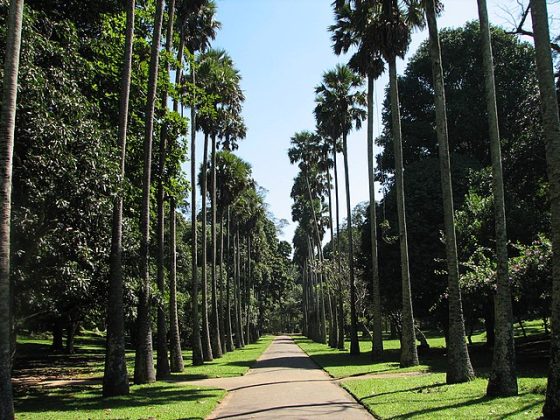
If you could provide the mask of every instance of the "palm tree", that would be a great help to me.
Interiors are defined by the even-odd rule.
[[[159,148],[159,161],[156,169],[157,189],[156,193],[157,207],[156,243],[157,255],[157,283],[159,292],[161,296],[165,296],[165,251],[164,246],[165,242],[164,207],[165,196],[164,185],[165,159],[166,161],[168,127],[165,122],[161,125]],[[163,299],[161,299],[158,306],[157,315],[157,326],[158,330],[157,339],[157,369],[156,375],[159,380],[170,375],[170,367],[168,355],[167,336],[167,327],[164,303]],[[175,0],[170,0],[168,6],[168,16],[165,48],[165,52],[170,55],[173,44],[173,40],[175,13]],[[168,93],[166,88],[161,97],[162,101],[161,108],[164,117],[167,109]],[[165,60],[165,66],[164,70],[167,75],[170,71],[170,67],[169,60]]]
[[[205,202],[208,189],[207,175],[208,163],[208,139],[212,139],[212,165],[215,169],[215,158],[217,145],[216,138],[223,131],[225,115],[224,107],[232,106],[237,110],[244,98],[239,87],[240,79],[239,73],[233,66],[233,62],[227,53],[223,50],[209,50],[200,57],[200,83],[208,93],[212,94],[214,99],[211,110],[200,117],[198,123],[205,133],[204,160],[201,176],[201,183],[203,202]],[[216,228],[215,198],[213,193],[211,198],[212,208],[212,281],[211,312],[208,337],[212,352],[217,357],[221,357],[221,347],[218,314],[216,264]],[[202,272],[203,278],[203,329],[204,335],[206,330],[204,326],[206,277],[206,216],[206,206],[203,204],[203,214],[202,218],[203,230],[202,246],[203,256]],[[203,346],[206,346],[206,338],[203,334]],[[211,190],[215,191],[215,186],[213,181]],[[213,173],[211,178],[215,182],[215,177]]]
[[[107,397],[119,395],[125,395],[129,393],[129,385],[125,354],[124,310],[123,297],[122,244],[123,212],[123,191],[125,172],[126,148],[129,102],[131,79],[132,53],[134,37],[135,0],[127,0],[126,32],[123,65],[121,77],[119,116],[118,141],[120,150],[120,184],[115,199],[113,210],[112,241],[111,245],[109,287],[107,313],[107,332],[106,351],[103,384],[103,396]]]
[[[404,174],[402,150],[402,137],[396,61],[398,57],[404,57],[410,43],[411,29],[422,21],[417,2],[385,1],[373,4],[371,22],[368,26],[367,35],[368,42],[377,47],[387,63],[389,68],[390,92],[390,105],[392,121],[392,132],[395,160],[395,180],[397,195],[397,207],[399,227],[399,236],[401,260],[402,295],[402,330],[400,366],[405,367],[419,364],[416,343],[411,293],[408,247],[408,240],[405,208],[404,185]]]
[[[560,123],[556,89],[554,81],[554,74],[550,46],[550,38],[546,0],[531,0],[530,6],[534,36],[538,80],[542,110],[542,116],[546,149],[547,169],[550,188],[552,246],[554,255],[558,256],[560,252]],[[546,418],[560,418],[560,261],[556,256],[552,263],[552,287],[551,348],[546,397],[543,412]]]
[[[448,274],[448,287],[449,325],[447,383],[455,383],[464,382],[474,379],[474,372],[471,364],[465,337],[465,330],[459,281],[459,273],[457,249],[455,226],[451,169],[448,138],[445,91],[441,52],[434,0],[424,0],[425,10],[429,31],[429,38],[435,95],[436,127],[439,149],[439,155],[444,215],[445,239]]]
[[[191,193],[192,259],[192,307],[193,343],[193,365],[201,365],[204,361],[202,343],[200,333],[200,323],[198,299],[198,262],[197,207],[196,176],[196,114],[197,98],[195,93],[192,98],[191,109]],[[187,50],[193,54],[200,51],[205,51],[209,46],[210,40],[215,39],[217,30],[222,26],[215,20],[216,6],[213,1],[201,0],[194,1],[183,0],[179,10],[182,33]],[[191,63],[191,83],[196,86],[196,65],[193,59]]]
[[[366,113],[363,108],[366,104],[366,99],[364,93],[358,90],[363,83],[362,79],[351,71],[348,66],[338,65],[335,69],[323,74],[323,83],[316,90],[318,107],[320,108],[316,115],[328,116],[335,121],[343,141],[343,151],[345,175],[347,218],[347,229],[349,244],[348,262],[350,270],[350,278],[351,342],[350,353],[355,355],[360,353],[357,333],[356,294],[352,231],[352,222],[347,144],[347,136],[353,128],[359,129],[363,120],[365,119]]]
[[[356,50],[349,61],[349,67],[363,77],[367,77],[367,93],[368,115],[367,138],[368,174],[370,205],[370,227],[372,270],[373,335],[372,355],[374,359],[382,359],[383,353],[382,320],[378,262],[375,187],[374,158],[374,81],[380,77],[384,70],[384,65],[378,49],[375,45],[368,42],[367,34],[369,29],[369,17],[371,10],[366,2],[355,2],[354,8],[350,2],[336,5],[335,1],[335,17],[336,23],[329,28],[332,33],[333,48],[336,54],[347,53],[353,46]]]
[[[220,266],[222,266],[224,256],[223,247],[223,225],[224,215],[227,211],[228,217],[228,244],[230,239],[230,207],[244,190],[250,186],[250,173],[251,169],[249,164],[239,158],[229,151],[222,151],[217,153],[216,162],[216,176],[217,194],[216,201],[222,234],[221,259]],[[224,340],[225,346],[227,351],[232,351],[234,347],[231,316],[231,277],[228,272],[226,283],[225,297],[222,292],[222,318],[225,318],[223,322]],[[227,247],[229,256],[236,255],[230,252],[231,246]]]
[[[17,96],[17,92],[24,0],[12,0],[9,11],[3,81],[2,107],[0,118],[0,134],[1,138],[0,147],[0,178],[2,182],[0,197],[2,222],[0,226],[0,418],[10,420],[14,418],[13,401],[11,381],[11,356],[12,352],[11,319],[10,258],[10,231],[11,209],[12,166]]]
[[[322,200],[322,196],[325,186],[321,181],[318,172],[320,169],[318,164],[324,155],[320,146],[321,137],[314,133],[303,131],[295,134],[291,139],[292,146],[288,152],[291,164],[297,163],[301,172],[301,177],[296,178],[292,196],[300,196],[307,204],[307,208],[311,209],[311,229],[315,238],[314,242],[318,249],[319,265],[323,267],[322,238],[322,234],[315,209],[317,200],[319,198],[319,205]],[[324,277],[322,271],[319,275],[320,298],[319,307],[319,317],[320,330],[319,341],[325,344],[327,335],[326,328],[325,293],[325,287],[323,281]],[[313,191],[310,185],[310,179],[315,180]],[[299,191],[297,187],[300,183],[305,184],[300,186]],[[300,224],[304,220],[299,220]]]
[[[507,233],[500,138],[496,100],[496,92],[494,74],[494,67],[490,31],[487,8],[485,0],[478,0],[484,75],[490,139],[490,147],[492,163],[492,184],[494,197],[497,262],[497,288],[494,301],[495,315],[495,336],[492,367],[487,389],[487,396],[510,396],[518,394],[518,388],[515,367],[515,349],[513,329],[512,297],[508,269]]]
[[[146,107],[144,149],[144,158],[142,200],[141,221],[140,219],[141,235],[140,264],[141,282],[138,307],[137,328],[134,379],[135,384],[141,384],[150,383],[156,381],[153,360],[152,336],[150,311],[151,307],[151,300],[149,266],[150,216],[150,201],[152,154],[152,146],[155,105],[159,64],[159,53],[163,15],[164,0],[157,0],[152,39],[147,98]]]

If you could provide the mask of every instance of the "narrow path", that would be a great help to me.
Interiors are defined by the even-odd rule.
[[[229,391],[225,399],[210,416],[209,419],[286,418],[295,419],[328,418],[361,420],[373,418],[370,414],[320,368],[286,335],[276,338],[251,370],[244,377],[208,379],[191,382],[201,385],[223,388]]]

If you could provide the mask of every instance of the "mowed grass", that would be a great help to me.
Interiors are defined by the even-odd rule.
[[[525,377],[519,378],[519,395],[515,397],[501,398],[486,398],[485,393],[488,379],[478,378],[468,383],[449,385],[445,384],[445,374],[438,373],[421,376],[413,376],[398,378],[384,378],[344,381],[343,385],[350,393],[377,417],[383,419],[488,419],[518,418],[535,419],[541,416],[546,379]]]
[[[473,381],[461,384],[447,385],[445,381],[446,357],[443,337],[426,334],[431,348],[419,353],[420,366],[403,369],[399,369],[400,345],[399,340],[384,340],[385,358],[380,362],[373,362],[371,358],[371,341],[360,341],[361,355],[352,357],[348,352],[349,342],[344,352],[315,343],[303,337],[294,337],[297,343],[318,364],[333,377],[342,379],[342,385],[378,419],[489,419],[516,418],[533,419],[540,418],[545,396],[547,361],[549,343],[540,320],[524,323],[527,334],[524,338],[518,325],[515,331],[516,338],[519,396],[506,398],[489,398],[485,396],[492,354],[485,346],[485,335],[482,331],[472,336],[474,344],[469,347],[472,362],[478,377]]]
[[[159,419],[187,419],[205,418],[216,406],[226,393],[222,390],[184,384],[183,382],[195,379],[240,376],[246,373],[273,340],[273,336],[265,336],[253,344],[226,354],[221,358],[200,366],[191,366],[191,350],[184,351],[185,369],[183,373],[174,374],[166,381],[149,385],[131,386],[131,393],[127,396],[104,399],[101,396],[101,385],[85,385],[42,386],[29,380],[16,386],[15,401],[17,419]],[[49,351],[50,344],[49,340],[31,339],[18,340],[22,350],[18,356],[16,367],[15,376],[23,379],[30,376],[52,379],[101,379],[103,370],[104,339],[91,334],[77,339],[76,353],[72,355],[54,354]],[[132,375],[133,369],[133,352],[127,352],[128,369]]]
[[[69,419],[81,420],[86,419],[156,419],[161,420],[170,419],[202,419],[209,415],[225,394],[224,390],[213,389],[201,387],[177,385],[172,383],[158,382],[154,384],[131,387],[130,395],[103,399],[101,395],[100,386],[70,386],[48,389],[32,389],[24,397],[16,398],[16,419],[64,420]]]

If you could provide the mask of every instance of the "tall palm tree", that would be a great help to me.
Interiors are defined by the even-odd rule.
[[[465,337],[465,330],[459,280],[459,273],[454,212],[450,157],[449,150],[447,123],[446,103],[441,51],[436,15],[436,6],[434,0],[424,0],[425,11],[429,32],[429,39],[435,95],[436,127],[439,149],[439,155],[444,215],[445,239],[448,274],[448,295],[449,317],[447,383],[455,383],[464,382],[474,379],[474,372],[471,364]]]
[[[530,6],[534,36],[538,83],[539,87],[546,149],[547,169],[550,186],[551,220],[552,242],[553,251],[552,282],[551,348],[546,397],[543,412],[546,418],[552,419],[560,417],[560,260],[558,256],[560,252],[560,123],[556,89],[554,81],[554,74],[550,46],[550,36],[546,0],[531,0]]]
[[[152,154],[153,127],[159,65],[159,52],[163,19],[164,0],[157,0],[152,39],[145,121],[144,156],[142,201],[141,218],[140,222],[141,238],[140,263],[141,283],[139,297],[137,321],[137,331],[135,360],[134,379],[135,384],[141,384],[150,383],[156,381],[153,360],[152,336],[151,323],[151,298],[149,268],[150,215],[150,201]]]
[[[8,22],[3,82],[2,105],[0,117],[0,177],[2,185],[0,191],[1,218],[0,229],[0,418],[10,420],[14,419],[13,401],[11,381],[11,347],[12,343],[11,328],[11,309],[10,270],[10,231],[11,209],[12,167],[16,110],[20,52],[24,0],[12,0],[10,4]]]
[[[372,357],[379,360],[383,355],[382,323],[377,244],[377,233],[375,189],[374,154],[374,81],[380,77],[384,70],[384,65],[377,46],[368,42],[367,33],[369,29],[371,10],[367,2],[341,2],[337,5],[335,1],[335,17],[336,23],[329,28],[332,33],[333,48],[336,54],[346,53],[352,48],[357,49],[349,61],[349,67],[363,77],[367,77],[367,93],[368,115],[367,138],[368,174],[370,205],[370,227],[372,270],[373,335]]]
[[[203,349],[200,332],[200,322],[198,298],[198,246],[197,223],[197,205],[196,176],[196,116],[197,98],[195,93],[192,98],[191,109],[191,193],[192,259],[191,273],[192,277],[192,314],[193,336],[193,365],[200,365],[204,362]],[[222,26],[215,20],[216,6],[213,1],[203,0],[192,1],[188,0],[183,0],[179,9],[179,18],[186,48],[192,54],[208,49],[211,40],[215,39],[217,30]],[[196,86],[196,65],[193,59],[191,63],[191,83]]]
[[[223,132],[228,113],[223,111],[229,107],[240,109],[240,104],[244,98],[239,86],[241,78],[238,71],[234,68],[232,58],[223,50],[209,50],[200,57],[199,81],[206,91],[214,96],[212,109],[199,117],[198,124],[205,133],[204,162],[200,180],[202,191],[203,203],[205,203],[208,186],[207,178],[208,160],[208,139],[212,139],[212,167],[215,168],[215,158],[217,146],[217,136]],[[212,260],[211,271],[212,277],[211,312],[209,328],[209,340],[213,354],[217,357],[221,357],[221,347],[218,314],[216,264],[216,225],[215,200],[213,193],[211,198],[212,208]],[[203,277],[203,332],[205,331],[204,324],[204,301],[206,278],[206,262],[207,258],[205,245],[206,241],[206,206],[203,204],[203,236],[202,240],[203,252],[203,261],[202,265]],[[211,187],[211,192],[215,192],[214,182]],[[215,176],[211,173],[211,179],[215,182]],[[203,334],[203,347],[205,344],[205,338]]]
[[[483,65],[490,138],[490,147],[492,163],[492,182],[494,201],[494,211],[496,235],[497,271],[497,288],[494,300],[495,316],[495,336],[492,367],[487,389],[487,396],[510,396],[518,394],[518,388],[515,367],[515,349],[513,327],[512,297],[508,271],[507,233],[500,138],[498,119],[491,38],[486,0],[478,0],[478,5],[482,46]]]
[[[351,326],[350,333],[351,344],[350,353],[355,355],[360,353],[357,331],[356,292],[354,263],[351,204],[350,195],[349,168],[348,158],[347,137],[350,131],[354,128],[359,129],[367,113],[363,108],[366,104],[365,93],[359,90],[363,83],[362,78],[352,72],[348,66],[337,65],[335,69],[323,74],[323,83],[316,88],[317,100],[318,105],[321,109],[316,114],[325,116],[329,114],[331,119],[336,121],[340,135],[342,136],[346,191],[347,223],[347,231],[349,243],[348,263],[350,270],[350,294]]]
[[[384,1],[375,3],[371,22],[368,26],[367,35],[368,41],[377,47],[387,63],[389,68],[390,92],[390,105],[392,121],[392,132],[395,160],[395,180],[397,196],[397,204],[401,265],[402,293],[402,329],[400,366],[405,367],[419,364],[416,343],[409,266],[407,225],[406,220],[404,188],[404,172],[402,150],[402,134],[400,116],[400,103],[399,99],[397,69],[396,65],[398,57],[403,58],[409,46],[411,37],[411,30],[421,21],[422,15],[419,11],[418,2],[412,1]]]
[[[322,234],[315,209],[317,200],[319,198],[319,206],[323,198],[323,192],[325,189],[324,183],[320,181],[319,173],[320,169],[318,165],[323,156],[323,152],[320,146],[321,141],[321,137],[314,133],[303,131],[295,134],[291,139],[291,147],[288,152],[291,164],[297,163],[301,172],[301,180],[304,185],[299,187],[305,191],[296,191],[303,197],[303,201],[307,203],[307,207],[311,210],[311,229],[312,234],[315,238],[314,242],[318,249],[319,266],[323,267],[322,238]],[[325,293],[324,276],[322,272],[319,275],[320,300],[319,303],[319,317],[320,330],[319,341],[325,344],[327,339],[326,324]],[[292,197],[297,189],[298,183],[298,177],[292,191]],[[313,192],[310,185],[310,179],[314,179],[314,184]]]
[[[156,200],[157,214],[156,234],[157,264],[157,284],[159,292],[161,296],[165,296],[165,223],[164,216],[165,212],[164,203],[165,199],[164,182],[165,163],[167,150],[167,142],[168,128],[165,122],[161,126],[160,134],[159,149],[159,159],[155,174],[157,182]],[[157,310],[157,326],[158,330],[157,339],[157,367],[156,376],[159,380],[170,375],[170,365],[168,356],[167,335],[167,326],[164,302],[161,298]],[[175,13],[175,0],[169,0],[168,6],[165,51],[169,57],[173,44]],[[161,97],[162,120],[166,113],[168,97],[167,89],[163,90]],[[166,58],[164,69],[166,76],[170,71],[170,63]]]
[[[120,184],[115,199],[113,210],[112,241],[111,245],[109,287],[107,314],[107,332],[106,351],[103,384],[103,393],[105,397],[120,395],[125,395],[129,393],[129,385],[125,354],[124,308],[123,295],[122,246],[123,202],[123,191],[125,172],[126,148],[129,102],[131,79],[132,53],[134,37],[135,0],[128,0],[126,10],[126,31],[123,64],[121,77],[119,113],[118,140],[120,151]]]

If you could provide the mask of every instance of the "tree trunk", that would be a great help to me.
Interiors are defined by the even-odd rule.
[[[249,344],[252,342],[251,337],[250,324],[251,302],[250,284],[251,274],[251,240],[249,236],[247,239],[247,266],[245,282],[246,310],[246,343]]]
[[[0,418],[10,420],[14,418],[12,387],[11,382],[12,349],[11,344],[12,326],[11,317],[12,312],[11,303],[12,295],[10,279],[10,236],[11,202],[13,155],[15,123],[17,103],[17,92],[24,0],[12,0],[10,4],[4,66],[2,105],[0,119],[0,177],[2,184],[0,191],[1,218],[0,229]]]
[[[554,80],[553,66],[550,48],[550,38],[546,0],[531,0],[531,13],[535,43],[537,71],[542,110],[542,114],[546,151],[548,180],[550,184],[551,222],[553,257],[552,275],[553,279],[551,327],[552,333],[550,338],[551,344],[551,351],[546,398],[543,413],[547,418],[560,418],[560,412],[560,126],[557,97]]]
[[[226,284],[226,346],[228,351],[233,351],[235,347],[233,340],[232,324],[231,315],[232,310],[231,303],[231,280],[234,274],[229,269],[227,273]],[[228,205],[227,235],[227,241],[228,259],[231,265],[235,270],[235,251],[232,252],[232,249],[230,245],[230,240],[231,236],[230,233],[231,217],[230,208]]]
[[[64,349],[63,342],[63,335],[64,327],[62,318],[57,318],[53,324],[53,332],[52,351],[61,351]],[[128,381],[127,384],[128,386]]]
[[[157,365],[156,378],[161,379],[169,376],[170,370],[167,341],[167,325],[164,296],[165,292],[165,211],[164,204],[165,200],[164,181],[165,165],[167,146],[168,128],[164,118],[167,110],[168,92],[164,89],[161,96],[162,101],[161,106],[162,119],[163,121],[160,132],[159,153],[159,160],[156,168],[157,172],[155,177],[157,181],[156,201],[157,209],[156,242],[157,256],[156,260],[157,268],[157,284],[160,295],[157,311],[157,324],[158,328],[157,339]],[[165,50],[166,54],[171,54],[173,42],[173,36],[175,9],[175,0],[169,0],[168,7],[168,15]],[[164,70],[167,76],[170,72],[169,60],[165,60],[165,66]]]
[[[450,329],[448,346],[447,383],[459,383],[474,380],[474,372],[471,364],[465,337],[465,329],[459,281],[459,273],[454,214],[451,168],[448,139],[445,90],[441,55],[441,51],[435,11],[434,0],[426,0],[425,5],[426,16],[429,30],[430,49],[435,95],[436,128],[439,150],[440,171],[442,190],[444,218],[445,241],[448,275],[449,330]]]
[[[212,135],[212,145],[211,158],[212,164],[211,183],[212,187],[211,200],[211,218],[212,255],[211,270],[211,277],[212,285],[210,326],[211,334],[210,338],[211,342],[212,353],[215,358],[222,358],[222,353],[219,324],[218,303],[217,276],[216,270],[217,258],[217,246],[216,241],[217,237],[216,232],[216,135]]]
[[[202,345],[204,361],[213,361],[213,355],[210,338],[210,334],[208,314],[207,271],[207,185],[208,151],[209,135],[205,133],[201,184],[202,216],[202,274]]]
[[[237,319],[238,345],[239,348],[245,348],[245,343],[243,335],[242,318],[242,302],[241,279],[241,244],[239,232],[237,232],[237,282],[236,286],[237,296],[236,298],[237,302]]]
[[[350,305],[351,317],[350,340],[350,354],[355,355],[359,354],[360,350],[357,332],[356,296],[355,273],[354,265],[353,242],[352,214],[350,194],[349,169],[348,159],[347,138],[347,134],[343,132],[343,151],[345,176],[346,196],[347,218],[347,231],[349,247],[348,259],[350,274]]]
[[[336,248],[337,270],[338,301],[338,318],[339,316],[338,325],[338,350],[345,350],[345,333],[344,328],[345,324],[342,281],[342,274],[340,256],[340,216],[338,177],[336,143],[336,139],[333,139],[333,151],[334,173],[335,195],[336,219]]]
[[[121,74],[119,113],[118,140],[120,156],[119,162],[120,170],[119,188],[115,200],[113,210],[112,237],[110,259],[110,267],[106,323],[107,327],[106,349],[103,382],[103,397],[125,395],[129,393],[129,384],[125,353],[124,312],[123,291],[122,250],[123,201],[123,192],[125,172],[127,129],[131,78],[132,54],[134,35],[135,0],[127,0],[126,33],[123,66]]]
[[[141,285],[139,293],[139,300],[137,320],[137,332],[134,378],[134,384],[142,384],[154,382],[156,378],[153,363],[153,356],[151,322],[151,298],[149,268],[150,218],[150,200],[153,132],[155,103],[156,99],[159,64],[159,53],[163,16],[164,0],[158,0],[156,4],[156,11],[153,31],[148,86],[144,147],[143,185],[142,195],[141,230],[140,267],[141,279]]]
[[[191,105],[191,218],[192,240],[191,248],[192,252],[191,258],[192,262],[191,278],[192,284],[192,316],[193,334],[192,341],[193,351],[192,355],[193,361],[193,365],[202,365],[204,361],[200,329],[198,285],[199,281],[198,276],[198,251],[197,218],[197,203],[196,180],[196,105],[195,107],[196,100],[194,99]],[[196,79],[195,66],[191,66],[192,83],[196,86]]]
[[[170,328],[170,366],[171,372],[182,372],[184,368],[181,345],[179,323],[177,309],[177,270],[176,232],[176,205],[174,197],[171,196],[169,206],[169,224],[170,228],[169,239],[169,288],[170,298],[169,306]]]
[[[416,343],[411,293],[406,220],[405,208],[404,181],[404,174],[402,150],[402,140],[398,86],[396,63],[396,57],[392,57],[389,61],[391,106],[393,135],[395,162],[395,177],[397,193],[397,204],[399,227],[399,233],[401,260],[402,294],[402,324],[401,357],[400,363],[401,367],[415,366],[419,364]]]
[[[72,354],[74,353],[75,333],[78,323],[75,321],[70,317],[68,317],[67,324],[66,348],[65,350],[66,354]]]
[[[368,153],[368,163],[370,210],[370,227],[372,270],[372,293],[373,317],[372,356],[374,360],[380,360],[383,356],[383,346],[382,323],[381,309],[380,286],[378,263],[376,206],[375,191],[374,154],[374,79],[372,75],[368,75],[368,125],[367,129]]]
[[[302,271],[302,282],[303,300],[302,304],[303,308],[303,326],[302,331],[303,335],[309,338],[310,337],[309,332],[308,301],[307,273],[307,268],[306,261],[304,261],[304,265]]]
[[[219,270],[219,296],[218,313],[220,337],[221,348],[223,355],[228,351],[226,343],[225,312],[225,288],[223,272],[224,254],[224,222],[223,209],[221,209],[219,218],[220,234],[220,247]]]
[[[482,46],[483,64],[490,139],[490,146],[492,165],[492,184],[494,200],[494,209],[496,240],[497,266],[497,288],[495,296],[495,342],[493,352],[492,368],[487,389],[487,396],[512,396],[518,394],[518,388],[515,367],[515,350],[513,328],[512,296],[508,270],[507,236],[501,151],[497,109],[491,38],[486,4],[486,0],[478,0]]]
[[[331,328],[329,332],[329,345],[333,348],[337,348],[339,343],[338,342],[338,324],[337,307],[336,302],[338,301],[337,296],[333,296],[329,295],[330,306],[331,324]],[[334,249],[335,244],[334,235],[333,215],[332,202],[331,181],[330,170],[327,166],[326,175],[327,173],[328,193],[329,219],[329,225],[331,245]],[[328,155],[328,151],[325,157],[327,161]],[[333,251],[333,257],[335,254]]]

